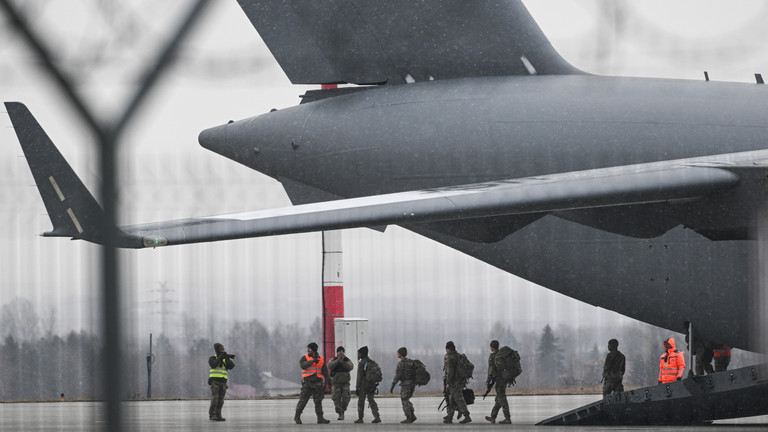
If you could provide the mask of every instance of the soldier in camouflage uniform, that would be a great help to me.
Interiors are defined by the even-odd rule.
[[[615,339],[611,339],[608,343],[608,348],[609,352],[606,357],[603,372],[603,396],[616,392],[623,392],[623,376],[625,372],[625,357],[618,349],[619,342]]]
[[[332,382],[333,389],[331,397],[334,403],[335,409],[338,414],[338,420],[344,420],[344,414],[347,408],[351,398],[350,387],[350,383],[351,379],[350,372],[354,367],[354,363],[349,358],[345,356],[345,350],[343,346],[339,346],[336,351],[337,355],[329,362],[328,367]]]
[[[415,375],[416,365],[414,361],[407,358],[407,347],[400,347],[397,351],[397,356],[400,360],[397,366],[390,390],[393,394],[395,385],[400,381],[400,394],[402,406],[406,418],[399,423],[413,423],[416,419],[413,405],[410,401],[415,389]]]
[[[444,381],[445,389],[448,394],[447,407],[447,414],[443,419],[443,423],[452,423],[454,411],[460,411],[458,412],[465,417],[459,423],[467,423],[471,422],[470,414],[463,396],[462,390],[468,381],[457,374],[457,364],[459,360],[459,353],[456,352],[455,344],[450,340],[446,345],[446,354],[444,358]]]
[[[730,362],[731,356],[732,347],[724,345],[716,345],[713,352],[715,365],[714,367],[716,372],[726,371]]]
[[[356,389],[358,396],[358,419],[353,423],[363,423],[364,410],[366,398],[368,400],[370,408],[374,417],[371,423],[381,423],[378,406],[374,399],[374,395],[376,391],[377,383],[366,380],[366,372],[368,367],[376,363],[368,357],[368,346],[363,346],[358,351],[358,359],[359,359],[356,383]]]
[[[504,378],[502,371],[497,369],[495,362],[496,355],[499,349],[499,343],[496,339],[490,342],[491,353],[488,360],[488,372],[486,384],[489,385],[494,382],[496,396],[495,397],[495,403],[490,415],[484,418],[491,423],[496,423],[496,417],[501,409],[505,419],[498,422],[501,424],[511,424],[511,415],[509,406],[506,395],[506,389],[508,384]]]
[[[302,370],[302,386],[299,400],[296,408],[294,420],[297,424],[302,424],[300,417],[310,397],[313,399],[318,424],[326,424],[331,422],[323,417],[322,401],[324,397],[324,382],[322,377],[324,377],[326,382],[330,382],[327,366],[324,361],[324,358],[317,353],[318,346],[314,341],[307,346],[307,354],[301,357],[299,364]]]

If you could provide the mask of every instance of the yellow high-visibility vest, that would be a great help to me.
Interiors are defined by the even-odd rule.
[[[228,371],[226,367],[226,359],[223,359],[221,365],[215,368],[211,368],[210,371],[210,375],[208,375],[212,378],[220,378],[227,379],[228,377]]]

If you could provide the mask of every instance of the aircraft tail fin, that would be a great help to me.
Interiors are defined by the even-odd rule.
[[[583,73],[563,59],[552,46],[524,5],[521,0],[451,0],[431,1],[396,0],[323,0],[303,1],[237,0],[241,7],[293,84],[326,84],[343,83],[366,84],[402,84],[421,81],[481,76],[575,74]]]
[[[103,231],[102,227],[103,210],[99,204],[64,158],[37,121],[24,104],[16,102],[6,102],[5,105],[35,181],[53,226],[53,230],[42,235],[44,236],[59,237],[70,237],[103,244]]]

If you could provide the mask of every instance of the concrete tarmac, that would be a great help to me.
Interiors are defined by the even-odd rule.
[[[571,432],[592,431],[595,427],[566,427],[534,426],[538,421],[597,400],[599,395],[560,395],[556,396],[518,396],[509,398],[513,425],[492,425],[483,418],[490,413],[493,403],[492,395],[483,400],[479,397],[470,408],[472,423],[447,425],[441,422],[446,411],[436,411],[441,398],[431,397],[416,397],[412,399],[418,419],[414,424],[399,424],[404,417],[399,398],[377,398],[383,423],[371,425],[372,415],[366,406],[364,424],[355,424],[357,399],[353,398],[344,421],[338,421],[329,397],[322,402],[326,418],[332,421],[327,425],[317,425],[311,399],[302,416],[303,425],[295,425],[293,419],[297,399],[263,400],[226,400],[223,411],[226,422],[212,422],[208,420],[208,400],[181,401],[153,401],[125,402],[123,411],[124,431],[165,431],[169,432],[226,431],[323,431],[336,430],[415,431],[438,430],[490,430],[513,429],[519,431],[567,431]],[[0,431],[106,431],[101,402],[49,402],[45,403],[0,403]],[[768,430],[768,415],[752,418],[717,422],[705,430],[709,432]],[[683,429],[696,430],[701,428],[637,427],[613,427],[609,430],[666,431]]]

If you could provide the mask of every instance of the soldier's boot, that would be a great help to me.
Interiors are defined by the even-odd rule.
[[[497,422],[496,421],[495,417],[487,416],[484,418],[489,422],[493,424]]]
[[[320,415],[317,419],[317,423],[320,424],[326,424],[330,423],[330,420],[328,420],[321,416]]]
[[[505,417],[505,419],[500,421],[499,420],[499,424],[511,424],[511,418],[509,417]]]
[[[295,423],[298,424],[302,424],[302,422],[300,418],[301,413],[298,411],[296,411],[294,418]]]
[[[464,423],[468,423],[472,421],[470,416],[468,412],[467,414],[464,415],[464,418],[458,423],[466,424]]]
[[[364,423],[363,418],[361,417],[354,421],[354,423]]]
[[[406,420],[411,420],[407,423],[412,423],[416,420],[415,411],[412,409],[409,410],[409,411],[405,413],[406,415]]]
[[[381,423],[381,420],[379,416],[377,415],[372,421],[371,423]]]
[[[450,414],[443,417],[443,423],[449,424],[453,423],[453,413]]]
[[[412,423],[416,420],[416,417],[414,416],[410,416],[400,422],[401,423],[403,424]]]
[[[339,412],[338,420],[344,420],[344,412]]]

